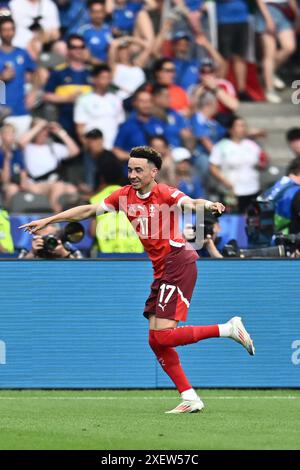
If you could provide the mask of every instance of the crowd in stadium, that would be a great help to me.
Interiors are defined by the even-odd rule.
[[[131,147],[149,144],[161,153],[164,162],[158,181],[177,187],[193,198],[205,197],[224,201],[232,212],[243,213],[252,198],[260,193],[260,171],[267,166],[267,156],[256,139],[262,135],[261,129],[250,129],[239,115],[240,102],[266,101],[278,106],[282,101],[281,92],[286,86],[279,74],[281,68],[297,51],[297,36],[300,26],[300,9],[298,0],[208,0],[13,0],[0,2],[0,73],[2,99],[5,91],[6,101],[0,106],[0,207],[9,213],[54,212],[106,196],[110,189],[127,183],[126,165]],[[257,67],[249,85],[249,58],[258,45],[261,69]],[[290,141],[299,146],[300,139],[296,129]],[[0,251],[5,250],[0,237]]]

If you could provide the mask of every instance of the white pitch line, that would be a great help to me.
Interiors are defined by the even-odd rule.
[[[178,400],[181,397],[170,397],[166,396],[154,397],[137,397],[139,396],[127,397],[118,396],[116,397],[111,396],[101,397],[62,397],[64,396],[53,397],[49,396],[45,397],[6,397],[1,397],[0,395],[0,400],[96,400],[133,400],[167,400],[174,399]],[[204,400],[242,400],[240,399],[249,400],[257,399],[280,400],[295,400],[300,399],[300,395],[298,396],[240,396],[226,396],[208,397],[202,396],[201,398]]]

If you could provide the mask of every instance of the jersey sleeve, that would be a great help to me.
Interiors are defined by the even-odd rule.
[[[121,210],[123,206],[121,197],[126,197],[124,193],[124,188],[120,188],[112,193],[100,203],[100,206],[107,212],[112,212]]]
[[[182,203],[185,199],[189,199],[189,196],[188,196],[177,188],[164,185],[163,189],[162,187],[162,191],[164,198],[164,202],[168,204],[170,206],[177,205],[178,208],[180,208],[182,204]]]

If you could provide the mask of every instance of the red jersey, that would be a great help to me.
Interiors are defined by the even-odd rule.
[[[153,264],[155,278],[160,278],[164,271],[164,264],[166,255],[171,251],[172,247],[186,247],[186,242],[179,228],[179,209],[182,202],[187,196],[177,189],[162,183],[154,185],[150,193],[144,194],[140,194],[130,185],[125,186],[115,191],[101,203],[101,207],[107,211],[120,210],[124,211],[139,237],[144,248]],[[199,257],[193,249],[186,249],[186,259],[188,263],[196,260]]]

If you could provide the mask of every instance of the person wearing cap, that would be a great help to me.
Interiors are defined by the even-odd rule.
[[[171,150],[172,158],[175,164],[176,182],[176,187],[187,195],[192,198],[200,198],[205,197],[205,193],[203,188],[199,180],[198,176],[193,173],[192,160],[191,161],[192,156],[189,150],[183,147],[178,147]]]

